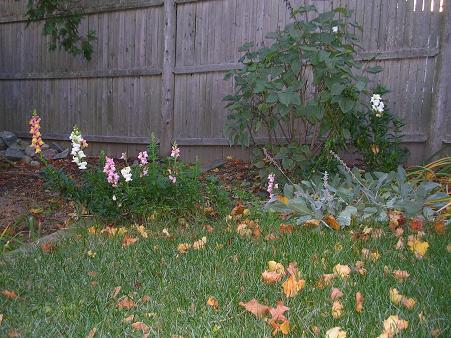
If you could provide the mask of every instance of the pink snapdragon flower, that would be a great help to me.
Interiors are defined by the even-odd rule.
[[[40,131],[40,126],[41,118],[37,115],[36,111],[33,111],[32,117],[29,122],[30,128],[30,133],[32,136],[32,141],[31,146],[35,149],[35,153],[40,153],[41,151],[41,146],[45,144],[43,143]]]
[[[116,167],[115,166],[114,161],[112,158],[106,157],[105,159],[106,161],[103,172],[106,174],[108,183],[109,183],[114,187],[116,187],[119,181],[119,176],[116,171]]]
[[[179,149],[177,145],[174,141],[174,144],[172,146],[171,157],[174,157],[172,158],[177,159],[180,155],[180,147]]]
[[[176,183],[177,179],[175,175],[175,172],[173,176],[171,169],[168,169],[169,175],[168,177],[170,181],[174,184]]]
[[[142,152],[141,151],[138,155],[138,158],[140,162],[140,165],[143,166],[148,164],[148,155],[146,151]]]
[[[272,198],[274,197],[274,192],[273,194],[274,189],[278,189],[278,184],[275,184],[275,175],[272,173],[268,175],[268,186],[267,191],[269,194],[271,199]]]

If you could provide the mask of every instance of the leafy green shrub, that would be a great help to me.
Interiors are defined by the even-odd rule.
[[[113,160],[101,154],[98,166],[84,170],[79,180],[70,179],[63,171],[50,166],[46,167],[43,172],[49,186],[86,206],[89,212],[107,220],[142,220],[150,216],[155,212],[172,213],[182,215],[192,212],[201,200],[200,183],[198,179],[199,169],[197,165],[191,166],[185,164],[178,160],[178,152],[172,157],[160,160],[157,155],[158,151],[154,137],[146,152],[140,153],[140,162],[129,166],[128,163],[120,172],[116,171]]]
[[[310,172],[325,170],[332,171],[336,170],[337,162],[329,156],[329,151],[343,149],[354,142],[359,150],[364,149],[373,141],[374,136],[384,139],[381,148],[387,145],[391,149],[397,149],[399,145],[397,134],[401,125],[395,122],[393,131],[390,124],[385,124],[386,128],[381,128],[386,119],[396,122],[388,112],[376,127],[366,116],[373,115],[367,103],[362,103],[361,97],[368,97],[368,77],[355,74],[367,72],[374,73],[381,71],[380,67],[371,67],[363,70],[362,64],[356,61],[358,41],[353,33],[354,29],[359,29],[358,25],[349,21],[351,13],[343,7],[318,15],[315,6],[305,5],[294,10],[290,7],[292,17],[294,22],[289,24],[281,31],[267,34],[274,41],[271,46],[254,50],[252,44],[246,44],[241,49],[244,54],[240,61],[243,65],[242,69],[233,70],[227,74],[226,79],[233,77],[235,84],[235,93],[225,97],[230,111],[225,130],[232,143],[246,146],[257,145],[262,142],[269,144],[268,148],[287,173],[296,176]],[[385,151],[375,160],[364,153],[365,159],[371,160],[370,167],[385,159]],[[387,159],[398,164],[400,159],[394,156]],[[259,162],[257,167],[264,168],[267,163]],[[257,151],[258,157],[262,158],[261,152]],[[393,132],[394,138],[388,137]],[[313,14],[317,14],[312,20]]]

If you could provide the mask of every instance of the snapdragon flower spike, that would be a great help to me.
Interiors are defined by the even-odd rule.
[[[121,173],[124,178],[126,182],[128,182],[132,181],[132,177],[131,168],[128,166],[124,168],[121,171]]]
[[[177,145],[174,141],[174,144],[172,146],[171,154],[170,156],[175,159],[177,159],[180,155],[180,147],[179,149]]]
[[[140,165],[143,166],[148,164],[148,156],[147,151],[143,151],[145,152],[141,152],[138,154],[138,158],[140,162]]]
[[[168,177],[170,181],[174,184],[176,183],[177,179],[174,172],[174,176],[173,174],[171,170],[172,169],[168,169],[169,175]]]
[[[112,158],[106,157],[105,160],[105,164],[103,172],[106,174],[108,183],[110,183],[115,188],[118,184],[119,180],[119,176],[116,171],[116,167],[115,166],[114,161]]]
[[[384,102],[383,102],[380,94],[373,94],[370,100],[371,106],[372,104],[372,109],[376,114],[377,117],[381,117],[383,112],[384,112],[385,106]]]
[[[73,160],[72,162],[76,163],[80,170],[84,170],[87,169],[87,162],[83,160],[86,156],[83,150],[84,149],[88,146],[88,145],[87,141],[83,138],[77,126],[74,126],[73,130],[70,136],[70,139],[72,143],[72,148],[71,155],[73,156]]]
[[[278,189],[278,184],[275,184],[275,175],[272,173],[268,175],[268,185],[267,192],[269,193],[271,200],[274,196],[274,190],[277,189]]]
[[[35,149],[35,153],[40,153],[41,151],[41,146],[45,144],[42,140],[40,130],[40,126],[41,118],[37,115],[36,111],[34,111],[31,118],[29,122],[30,128],[30,133],[32,136],[32,141],[31,146]]]

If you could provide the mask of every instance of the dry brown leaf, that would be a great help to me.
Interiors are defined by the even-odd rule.
[[[8,332],[8,337],[11,338],[20,337],[21,335],[16,329],[12,328],[10,328]]]
[[[330,295],[331,300],[335,300],[340,298],[343,297],[344,294],[343,293],[339,288],[332,288]]]
[[[356,271],[361,275],[363,276],[367,274],[367,271],[364,266],[364,262],[362,261],[357,261],[355,264]]]
[[[435,337],[439,337],[440,336],[442,332],[439,328],[436,328],[431,331],[431,336],[435,338]]]
[[[285,295],[288,297],[295,297],[298,293],[304,286],[306,281],[302,279],[298,279],[294,274],[291,274],[288,278],[282,285],[283,290]]]
[[[207,241],[207,239],[205,236],[200,239],[194,242],[192,246],[194,250],[198,250],[203,249]]]
[[[337,300],[333,302],[332,307],[331,314],[332,312],[332,317],[335,319],[337,319],[341,317],[343,313],[344,308],[342,303],[339,301]]]
[[[271,241],[276,240],[279,238],[273,233],[271,233],[269,234],[265,237],[266,242],[267,241]]]
[[[404,215],[401,211],[395,210],[390,210],[389,212],[388,210],[389,223],[389,227],[394,231],[405,223],[405,219]]]
[[[336,219],[333,215],[327,214],[324,218],[325,223],[331,228],[336,231],[340,230],[341,226],[340,225]]]
[[[335,274],[323,274],[320,278],[315,284],[316,287],[320,289],[322,289],[326,286],[330,286],[332,281],[336,276]]]
[[[395,247],[398,251],[399,250],[403,249],[405,245],[404,242],[403,238],[401,237],[399,237],[398,241]]]
[[[321,223],[321,221],[317,219],[309,219],[311,220],[307,220],[303,225],[308,228],[314,228],[318,227]]]
[[[359,313],[363,311],[363,306],[364,298],[362,293],[361,292],[357,292],[355,295],[355,310],[358,314]]]
[[[268,271],[266,270],[262,273],[261,278],[262,276],[262,281],[266,284],[274,284],[281,280],[283,274],[278,273],[275,271]]]
[[[97,330],[96,327],[93,327],[88,333],[86,337],[87,338],[93,338],[95,335]]]
[[[245,310],[250,312],[254,314],[257,318],[262,318],[269,313],[269,311],[270,307],[259,303],[256,299],[253,299],[246,303],[240,302],[239,305],[245,308]]]
[[[242,215],[245,209],[245,207],[240,203],[238,203],[232,210],[230,214],[231,216],[235,216]]]
[[[187,243],[182,243],[178,245],[177,249],[179,253],[183,254],[187,253],[190,248],[191,248],[191,244]]]
[[[278,201],[287,206],[289,202],[288,198],[282,195],[277,195],[277,197],[276,197]]]
[[[387,337],[392,337],[399,333],[401,330],[405,330],[408,326],[408,322],[406,320],[402,320],[396,315],[392,315],[384,321],[383,325],[384,329],[383,334],[385,333]]]
[[[269,309],[269,313],[270,313],[272,317],[271,319],[275,321],[285,321],[289,320],[285,317],[284,313],[289,310],[289,308],[285,306],[283,302],[281,301],[277,301],[276,306],[277,307],[272,307]]]
[[[207,305],[214,309],[214,310],[218,310],[219,306],[219,302],[218,301],[215,297],[211,296],[210,296],[207,301]]]
[[[138,238],[133,237],[128,235],[125,235],[122,242],[122,247],[127,247],[133,244],[138,241]]]
[[[423,231],[424,227],[424,221],[420,218],[414,218],[413,220],[412,218],[410,225],[410,229],[415,232],[422,231]]]
[[[94,277],[98,274],[97,273],[96,271],[89,271],[87,274],[89,275],[87,276]]]
[[[287,234],[291,233],[295,230],[293,225],[289,224],[285,224],[283,223],[279,225],[279,230],[281,234]]]
[[[134,330],[138,331],[140,330],[144,332],[142,333],[146,333],[149,332],[150,328],[145,323],[141,322],[136,322],[131,325]]]
[[[345,332],[347,331],[342,330],[341,327],[336,327],[329,329],[326,333],[325,338],[346,338],[347,333]]]
[[[120,300],[116,305],[117,308],[120,309],[126,309],[128,310],[136,306],[136,303],[127,296],[126,296]]]
[[[133,315],[131,315],[129,316],[125,318],[124,318],[123,322],[128,323],[132,322],[133,321],[135,316]]]
[[[116,298],[119,293],[121,290],[121,286],[116,286],[118,287],[115,287],[112,293],[112,298]]]
[[[210,233],[214,232],[214,227],[213,227],[209,224],[204,224],[203,226],[206,231]]]
[[[446,226],[444,220],[436,220],[438,221],[434,222],[433,227],[434,230],[437,234],[442,235],[446,233]]]
[[[407,271],[401,270],[394,270],[393,272],[393,276],[399,281],[403,281],[409,277],[410,275]]]
[[[148,238],[148,234],[146,230],[144,225],[135,225],[135,228],[138,233],[144,238]]]
[[[372,230],[371,237],[377,239],[378,239],[382,237],[384,233],[384,230],[380,228],[379,228]]]
[[[145,295],[141,298],[141,302],[144,303],[146,303],[150,301],[151,299],[151,297],[147,295]]]
[[[1,294],[7,298],[11,299],[15,299],[19,297],[18,296],[15,291],[6,290],[2,290],[4,291],[1,291]]]

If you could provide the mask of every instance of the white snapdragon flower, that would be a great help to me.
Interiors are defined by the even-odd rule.
[[[126,182],[132,181],[132,176],[131,169],[128,165],[128,167],[123,168],[121,171],[122,176],[124,177]]]
[[[377,117],[381,117],[383,112],[384,112],[385,106],[385,105],[380,94],[373,94],[370,100],[371,106],[372,104],[372,109],[376,114]]]
[[[338,33],[339,29],[339,27],[338,26],[334,26],[333,28],[332,26],[332,32],[334,33]]]
[[[73,156],[73,161],[78,166],[80,170],[84,170],[87,169],[87,162],[82,159],[87,157],[86,156],[83,150],[83,149],[87,147],[87,142],[83,138],[78,127],[75,126],[69,138],[71,139],[72,145],[71,155]]]

